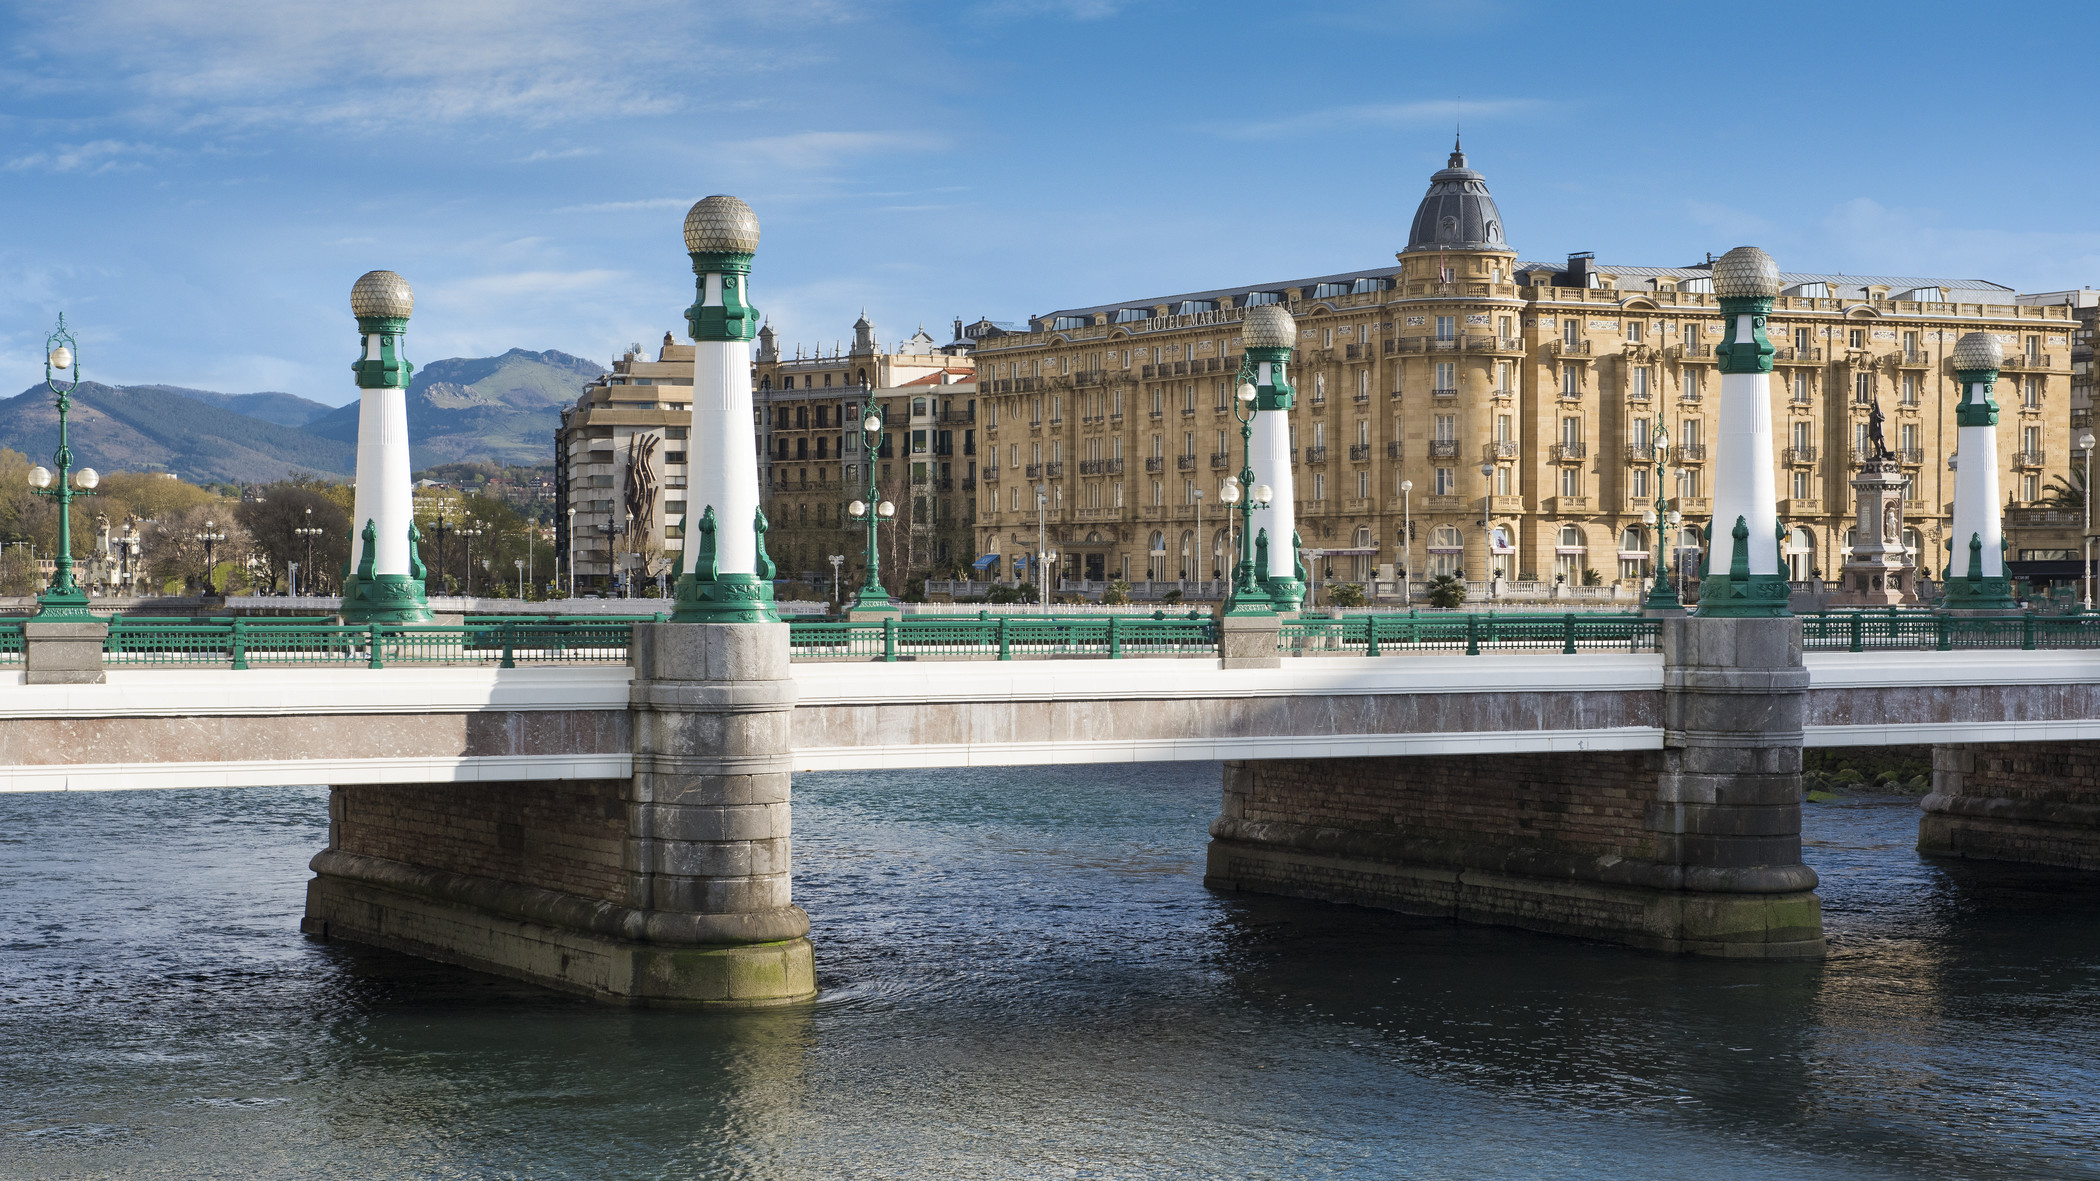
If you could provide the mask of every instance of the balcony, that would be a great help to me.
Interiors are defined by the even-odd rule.
[[[1181,455],[1176,457],[1177,470],[1184,471],[1194,470],[1196,466],[1196,455]]]
[[[1181,415],[1185,418],[1196,416],[1197,411],[1196,407],[1192,405],[1184,405],[1181,409]]]
[[[1716,360],[1713,345],[1703,344],[1680,344],[1667,347],[1666,354],[1672,359],[1687,362],[1712,362]]]
[[[1507,401],[1515,398],[1515,390],[1510,388],[1505,387],[1496,389],[1492,391],[1490,396],[1497,401]]]
[[[1429,455],[1433,458],[1456,458],[1459,454],[1459,442],[1454,439],[1440,439],[1429,441]]]
[[[1324,464],[1328,458],[1328,448],[1323,445],[1305,448],[1305,463],[1310,464]]]
[[[1033,463],[1025,466],[1025,478],[1032,480],[1042,478],[1044,465],[1040,463]]]
[[[1928,368],[1931,364],[1931,356],[1922,350],[1904,349],[1896,355],[1898,365],[1902,367],[1915,368]]]
[[[1900,447],[1894,451],[1900,465],[1914,467],[1922,466],[1924,453],[1922,448],[1914,447]]]
[[[1554,444],[1551,449],[1552,459],[1558,462],[1571,462],[1584,460],[1586,456],[1586,442],[1568,441]]]
[[[1484,461],[1504,461],[1517,459],[1519,452],[1518,443],[1514,440],[1496,440],[1483,445],[1482,452]]]
[[[1106,460],[1087,460],[1079,462],[1079,476],[1096,476],[1104,474]]]
[[[1775,349],[1774,357],[1775,363],[1790,364],[1808,364],[1821,363],[1824,358],[1824,350],[1819,346],[1800,348],[1790,346]]]
[[[1490,498],[1489,508],[1491,512],[1500,513],[1519,513],[1525,510],[1524,496],[1519,495],[1495,495]]]
[[[1164,411],[1158,408],[1154,408],[1149,412],[1148,416],[1151,420],[1156,421],[1160,420],[1163,416]]]
[[[964,410],[945,410],[934,416],[935,422],[941,425],[970,425],[975,423],[975,416],[973,411],[966,409]]]
[[[1642,443],[1628,443],[1624,447],[1625,458],[1628,462],[1639,463],[1649,463],[1655,460],[1655,449],[1652,444]]]
[[[985,467],[981,473],[981,479],[988,484],[993,484],[998,482],[1000,478],[998,467]]]
[[[1444,388],[1440,387],[1432,390],[1432,396],[1437,399],[1454,399],[1458,397],[1460,391],[1456,388]]]
[[[1672,452],[1675,464],[1692,464],[1705,462],[1707,457],[1707,450],[1704,444],[1684,444],[1674,448]]]
[[[1402,443],[1398,441],[1394,441],[1386,443],[1386,452],[1387,458],[1394,460],[1399,460],[1403,455]]]
[[[2045,452],[2041,450],[2023,450],[2014,453],[2013,461],[2014,467],[2029,468],[2039,468],[2043,466]]]
[[[1368,390],[1359,390],[1353,396],[1353,402],[1358,405],[1364,405],[1369,403],[1370,397]]]
[[[1045,469],[1045,476],[1053,478],[1061,477],[1064,473],[1065,464],[1061,461],[1055,461],[1044,465]]]
[[[1349,458],[1351,462],[1367,462],[1371,457],[1372,447],[1369,443],[1350,444],[1349,451]]]
[[[1589,512],[1593,498],[1588,496],[1563,495],[1550,498],[1547,502],[1547,511],[1556,514],[1580,514]]]
[[[1782,450],[1782,463],[1790,465],[1809,465],[1815,463],[1817,456],[1817,447],[1790,447]]]
[[[1165,461],[1163,457],[1156,456],[1146,458],[1146,471],[1149,473],[1158,473],[1164,470]]]
[[[1215,452],[1210,455],[1210,468],[1215,469],[1224,469],[1230,466],[1230,454],[1226,452]]]
[[[1546,352],[1548,356],[1587,359],[1592,355],[1592,342],[1587,339],[1570,341],[1564,339],[1547,342]]]
[[[1120,458],[1113,458],[1102,462],[1106,463],[1105,472],[1109,475],[1122,475],[1124,470],[1124,461]]]
[[[2052,354],[2036,353],[2007,353],[2000,367],[2004,371],[2047,370],[2053,368],[2053,358]]]
[[[1073,385],[1081,387],[1106,385],[1108,378],[1108,370],[1083,370],[1076,372],[1073,376]]]
[[[1813,517],[1823,515],[1822,501],[1818,498],[1797,497],[1779,500],[1779,512],[1782,517]]]

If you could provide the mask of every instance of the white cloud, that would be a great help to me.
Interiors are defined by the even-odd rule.
[[[939,138],[925,133],[899,132],[810,131],[738,141],[723,145],[725,150],[742,158],[746,163],[813,171],[849,158],[887,151],[932,151],[945,146]]]
[[[98,173],[143,168],[145,164],[137,157],[166,155],[165,151],[149,145],[106,139],[75,145],[64,145],[8,160],[5,168],[15,171],[39,171],[55,173],[78,172]]]
[[[522,159],[520,163],[528,163],[579,158],[597,155],[600,149],[585,147],[574,147],[565,149],[538,149]]]
[[[1272,120],[1208,125],[1206,129],[1223,137],[1243,139],[1269,139],[1374,126],[1393,127],[1450,126],[1467,119],[1489,119],[1534,113],[1547,105],[1537,100],[1523,99],[1491,100],[1449,100],[1364,104],[1326,108]]]
[[[564,206],[554,209],[553,213],[603,213],[689,207],[697,198],[681,197],[661,197],[655,198]]]

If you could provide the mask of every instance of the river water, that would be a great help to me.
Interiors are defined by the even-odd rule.
[[[298,937],[307,858],[325,842],[325,791],[309,787],[0,796],[0,1177],[1116,1178],[2100,1178],[2100,886],[2075,874],[1920,861],[1910,800],[1811,805],[1806,823],[1834,954],[1821,966],[1709,962],[1291,900],[1212,896],[1200,884],[1205,828],[1218,803],[1215,765],[799,775],[796,786],[797,895],[813,919],[823,999],[791,1012],[726,1015],[621,1011],[397,955]]]

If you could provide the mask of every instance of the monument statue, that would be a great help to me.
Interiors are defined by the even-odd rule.
[[[1879,460],[1891,459],[1893,455],[1886,443],[1883,428],[1886,420],[1877,399],[1870,403],[1867,438],[1868,446],[1867,453],[1862,459]]]

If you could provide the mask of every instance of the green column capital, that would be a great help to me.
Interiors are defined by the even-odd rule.
[[[748,303],[748,279],[754,255],[750,252],[730,251],[689,251],[696,280],[696,301],[684,312],[693,341],[749,341],[757,335],[760,314]],[[704,305],[708,275],[720,275],[722,301],[721,305]]]
[[[1956,374],[1961,387],[1961,400],[1956,404],[1957,427],[1994,426],[1999,422],[2000,407],[1992,397],[1999,370],[1994,369],[1957,370]],[[1980,397],[1975,393],[1980,386]]]
[[[1767,334],[1767,321],[1775,300],[1768,297],[1723,297],[1718,301],[1725,321],[1724,341],[1715,348],[1718,367],[1722,373],[1771,373],[1776,350]],[[1746,342],[1738,339],[1740,317],[1752,316],[1752,338]]]
[[[351,367],[359,389],[406,389],[410,385],[414,367],[402,355],[401,346],[408,322],[406,317],[357,317],[362,349],[360,357]],[[371,354],[371,340],[378,336],[380,344],[379,356]]]
[[[1290,347],[1250,347],[1245,350],[1245,358],[1256,366],[1265,362],[1272,365],[1270,383],[1263,384],[1256,380],[1257,393],[1256,408],[1262,411],[1288,410],[1294,405],[1294,388],[1288,383],[1287,370],[1293,351]]]

